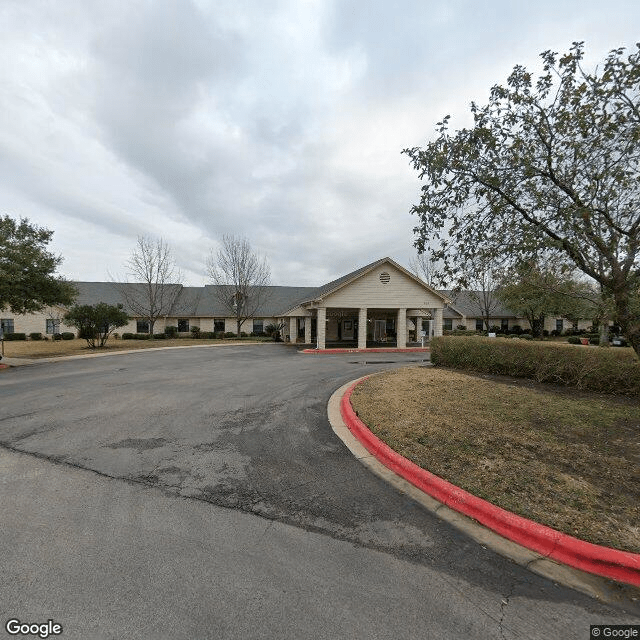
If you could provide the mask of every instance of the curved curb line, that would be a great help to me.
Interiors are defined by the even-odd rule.
[[[321,350],[310,348],[301,350],[300,353],[306,354],[321,355],[346,354],[361,353],[430,353],[430,348],[415,347],[403,348],[405,349],[397,348],[367,348],[369,349],[347,348],[342,349],[338,348],[323,349]]]
[[[456,528],[480,544],[507,558],[523,568],[555,582],[607,603],[625,607],[629,606],[629,600],[637,600],[639,592],[637,588],[620,583],[614,583],[607,579],[557,562],[503,537],[471,518],[439,502],[384,465],[370,453],[348,428],[343,419],[340,406],[344,393],[356,383],[370,376],[364,376],[354,381],[348,382],[334,392],[328,403],[328,418],[333,431],[358,461],[383,480],[421,505],[429,512]]]
[[[394,451],[372,433],[357,416],[351,405],[350,398],[354,388],[362,380],[358,380],[349,387],[342,397],[340,405],[342,416],[349,429],[371,454],[386,466],[443,504],[478,521],[500,535],[542,555],[580,570],[640,587],[640,554],[616,550],[586,542],[509,512],[471,494],[423,469]]]

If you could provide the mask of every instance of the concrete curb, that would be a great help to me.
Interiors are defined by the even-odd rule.
[[[401,475],[382,463],[351,431],[343,418],[341,408],[345,395],[368,375],[339,387],[328,402],[328,417],[333,430],[358,461],[365,465],[371,471],[420,504],[433,514],[460,530],[483,546],[489,548],[519,565],[541,576],[602,601],[618,605],[629,600],[637,601],[640,596],[640,592],[637,587],[618,582],[613,582],[608,578],[578,569],[557,561],[545,554],[533,550],[504,537],[475,519],[435,499],[427,492],[410,482]],[[380,447],[374,450],[379,454]]]
[[[236,342],[230,341],[229,343],[219,344],[209,344],[149,347],[137,349],[125,349],[112,351],[81,354],[77,354],[62,356],[54,356],[39,358],[25,358],[3,357],[2,362],[11,367],[35,365],[45,363],[58,362],[83,359],[105,357],[117,355],[124,355],[134,353],[152,352],[162,350],[194,349],[199,348],[215,348],[237,346],[250,345],[273,344],[269,342]]]
[[[414,347],[408,348],[378,348],[360,349],[356,348],[350,349],[346,348],[342,349],[337,348],[320,350],[316,349],[304,349],[300,351],[300,353],[317,355],[338,354],[367,353],[426,353],[430,352],[430,348]]]

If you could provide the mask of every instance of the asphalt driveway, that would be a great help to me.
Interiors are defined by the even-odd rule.
[[[207,510],[222,507],[282,525],[292,525],[299,533],[378,552],[393,559],[395,570],[410,572],[422,567],[441,576],[451,594],[477,606],[476,617],[500,618],[503,637],[588,637],[590,622],[638,619],[637,603],[623,602],[621,608],[606,606],[530,573],[477,544],[383,482],[360,465],[334,435],[327,420],[326,406],[331,393],[346,381],[386,368],[422,363],[424,354],[353,354],[323,357],[302,355],[285,346],[270,344],[136,353],[15,368],[0,375],[0,444],[8,455],[33,454],[41,465],[52,465],[52,474],[97,472],[105,479],[129,480],[138,489],[163,501],[162,510],[194,503]],[[418,626],[430,617],[429,601],[450,597],[443,592],[426,597],[424,611],[400,616],[410,626],[396,637],[420,637]],[[4,541],[3,556],[27,553],[28,543],[15,535]],[[460,619],[452,621],[451,637],[462,630]],[[548,613],[545,624],[540,623],[541,611]],[[403,579],[390,575],[391,584]],[[149,606],[167,608],[167,602]]]

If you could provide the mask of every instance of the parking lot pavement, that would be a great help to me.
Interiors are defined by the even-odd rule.
[[[478,545],[378,479],[355,461],[331,430],[325,408],[330,394],[345,381],[385,368],[422,363],[423,354],[380,354],[376,357],[353,354],[319,358],[300,355],[289,349],[277,345],[255,348],[251,346],[148,352],[25,367],[5,372],[0,379],[0,442],[5,449],[36,454],[41,464],[55,462],[57,470],[90,469],[106,478],[128,479],[146,491],[160,491],[172,504],[195,503],[219,513],[213,506],[260,516],[260,523],[293,525],[300,536],[317,535],[379,553],[390,561],[435,572],[448,592],[457,591],[489,612],[491,618],[524,614],[528,606],[547,607],[572,621],[575,637],[584,637],[583,620],[624,615],[620,609],[608,607],[535,576]],[[125,525],[136,519],[135,508],[118,516]],[[31,547],[18,533],[8,545]],[[635,604],[622,603],[627,610]]]

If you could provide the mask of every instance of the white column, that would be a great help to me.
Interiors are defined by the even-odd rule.
[[[416,329],[416,342],[417,342],[421,343],[422,341],[421,335],[422,329],[422,317],[418,316],[414,318]]]
[[[289,331],[290,341],[295,344],[297,337],[297,318],[295,317],[290,317],[289,320]]]
[[[438,308],[434,310],[434,337],[443,336],[442,330],[443,324],[443,308]]]
[[[326,308],[322,307],[317,309],[317,348],[321,350],[325,349],[326,337]]]
[[[305,334],[305,344],[310,344],[311,342],[311,318],[312,317],[308,316],[304,318]]]
[[[358,325],[358,349],[366,349],[367,329],[367,308],[359,308]]]
[[[406,308],[399,308],[397,314],[396,326],[397,342],[397,348],[406,348]]]

